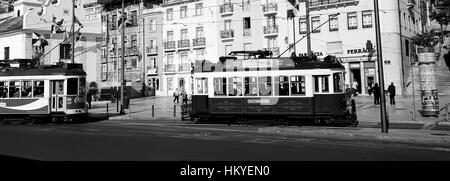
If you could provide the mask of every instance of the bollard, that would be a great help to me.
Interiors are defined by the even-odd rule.
[[[119,100],[117,99],[116,101],[117,105],[116,108],[118,114],[119,111]]]
[[[174,110],[173,115],[175,119],[176,116],[176,105],[174,105]]]
[[[109,115],[109,103],[106,103],[106,108],[107,118]]]
[[[152,117],[154,117],[154,105],[152,105]]]

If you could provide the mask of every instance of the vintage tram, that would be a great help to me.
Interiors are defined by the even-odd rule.
[[[18,120],[22,122],[39,122],[41,121],[46,122],[50,121],[54,122],[59,121],[72,121],[86,118],[87,114],[85,101],[86,81],[86,74],[81,64],[60,64],[56,65],[48,65],[30,68],[30,67],[16,67],[7,66],[2,68],[0,72],[0,122],[7,123],[11,121]]]
[[[221,121],[246,122],[250,120],[269,120],[291,124],[302,124],[306,122],[325,123],[348,124],[356,126],[358,122],[355,108],[355,104],[350,95],[345,93],[344,80],[345,68],[332,56],[326,57],[324,61],[315,61],[310,57],[287,57],[273,58],[270,51],[236,51],[229,54],[233,56],[220,57],[220,61],[215,64],[207,61],[195,62],[193,72],[194,87],[190,112],[191,119],[210,122]],[[242,58],[237,56],[245,56]]]

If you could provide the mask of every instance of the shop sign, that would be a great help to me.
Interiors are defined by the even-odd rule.
[[[316,56],[323,56],[323,53],[321,52],[314,52],[312,53]],[[299,53],[299,56],[307,56],[307,53]]]
[[[362,48],[360,49],[353,49],[347,50],[347,54],[356,54],[365,53],[369,53],[369,52],[366,48]]]

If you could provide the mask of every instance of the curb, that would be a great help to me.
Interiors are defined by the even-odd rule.
[[[416,137],[409,137],[412,135],[405,135],[401,136],[397,135],[388,135],[381,133],[357,133],[336,132],[322,129],[317,131],[307,130],[301,130],[297,128],[289,128],[269,127],[264,128],[259,128],[258,132],[262,133],[271,134],[278,134],[291,135],[312,137],[316,137],[332,139],[356,140],[375,141],[380,141],[398,143],[410,143],[429,145],[435,145],[450,146],[450,137],[438,136]]]

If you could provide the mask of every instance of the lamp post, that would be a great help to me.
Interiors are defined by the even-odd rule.
[[[381,93],[380,108],[381,116],[381,120],[382,132],[384,133],[388,133],[389,124],[388,117],[386,111],[385,97],[384,74],[383,66],[382,51],[381,37],[380,24],[379,11],[378,0],[374,0],[374,6],[376,34],[377,58],[378,66],[379,74],[378,72],[380,85]]]
[[[125,35],[125,25],[124,18],[125,20],[124,13],[125,15],[124,8],[124,0],[122,0],[122,10],[121,14],[122,22],[122,43],[122,53],[121,68],[121,72],[122,82],[121,91],[120,110],[120,114],[125,114],[124,107],[124,87],[126,86],[125,75],[125,70],[124,72],[125,66],[125,62],[124,64],[125,58],[125,39],[124,41]]]

